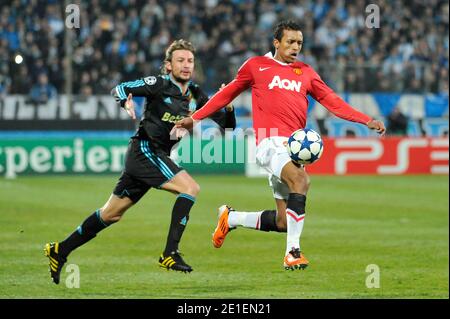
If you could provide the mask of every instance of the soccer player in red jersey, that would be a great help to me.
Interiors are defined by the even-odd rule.
[[[304,225],[306,196],[310,185],[310,179],[304,168],[292,163],[285,146],[291,133],[300,128],[304,128],[306,124],[308,103],[307,96],[309,94],[332,113],[345,120],[361,123],[383,135],[386,131],[384,124],[354,109],[338,96],[331,88],[326,85],[312,67],[297,60],[303,44],[303,35],[298,24],[292,21],[282,21],[275,27],[273,44],[276,50],[274,56],[270,53],[248,59],[240,68],[234,80],[211,98],[205,106],[188,117],[177,122],[173,130],[177,133],[184,129],[191,129],[196,122],[201,120],[229,103],[244,90],[251,88],[252,96],[253,127],[256,135],[256,160],[269,174],[269,183],[273,190],[277,210],[266,210],[258,212],[238,212],[225,205],[219,208],[219,221],[213,236],[213,243],[216,248],[221,247],[228,231],[239,226],[265,231],[287,232],[287,242],[284,263],[285,269],[303,269],[309,264],[300,250],[300,238]]]

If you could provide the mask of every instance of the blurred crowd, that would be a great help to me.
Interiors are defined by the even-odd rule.
[[[279,20],[291,18],[303,26],[304,46],[300,59],[316,68],[328,84],[340,92],[401,92],[418,93],[427,92],[442,93],[448,91],[449,29],[449,1],[433,0],[381,0],[375,1],[380,10],[380,28],[368,28],[366,6],[374,1],[354,0],[302,0],[296,1],[284,0],[93,0],[78,2],[80,10],[80,28],[74,30],[74,38],[70,43],[73,49],[73,93],[82,95],[107,94],[117,83],[160,72],[165,48],[176,38],[190,39],[197,49],[195,79],[210,92],[216,91],[222,82],[230,81],[241,64],[249,57],[264,54],[272,49],[272,28]],[[28,94],[38,99],[64,91],[65,23],[66,15],[64,1],[50,0],[0,0],[0,94]]]

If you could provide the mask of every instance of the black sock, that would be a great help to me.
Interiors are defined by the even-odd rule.
[[[171,222],[168,235],[167,240],[166,246],[164,252],[164,256],[167,256],[178,249],[178,246],[189,218],[189,213],[195,201],[195,198],[187,194],[180,194],[177,198],[173,207],[172,214]]]
[[[261,223],[260,228],[261,231],[279,231],[277,226],[276,223],[276,210],[266,210],[261,213],[261,217],[260,219]]]
[[[298,193],[290,193],[287,202],[287,209],[288,209],[294,212],[298,215],[303,215],[305,214],[306,196]]]
[[[63,241],[59,243],[59,250],[62,256],[68,256],[73,250],[87,242],[96,236],[96,234],[108,226],[110,226],[101,219],[100,214],[100,210],[97,211],[84,220],[84,222],[69,236]]]

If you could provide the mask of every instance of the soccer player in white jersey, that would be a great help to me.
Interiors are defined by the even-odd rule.
[[[217,248],[221,247],[226,236],[230,230],[240,226],[265,231],[288,232],[284,262],[285,269],[304,269],[309,263],[300,249],[300,237],[304,226],[306,197],[310,184],[310,179],[303,167],[292,163],[285,146],[291,133],[306,126],[308,99],[308,94],[334,114],[342,119],[363,124],[383,135],[385,131],[384,124],[356,110],[339,97],[331,88],[326,85],[312,67],[297,60],[303,44],[303,35],[298,24],[292,21],[282,21],[275,27],[273,44],[276,50],[274,56],[270,53],[248,59],[240,68],[234,80],[214,95],[202,109],[176,123],[173,131],[179,132],[183,129],[191,129],[194,124],[231,102],[235,97],[248,88],[252,89],[252,114],[257,146],[256,151],[257,163],[269,173],[269,182],[272,187],[277,209],[254,212],[239,212],[226,205],[220,207],[218,224],[213,236],[213,245]]]

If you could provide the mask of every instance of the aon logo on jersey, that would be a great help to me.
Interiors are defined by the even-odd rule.
[[[278,76],[274,76],[271,82],[268,87],[270,88],[268,89],[273,89],[273,87],[277,87],[281,89],[284,89],[293,91],[300,92],[301,84],[303,84],[299,81],[290,80],[286,79],[282,79]]]

